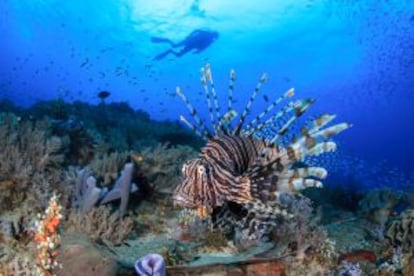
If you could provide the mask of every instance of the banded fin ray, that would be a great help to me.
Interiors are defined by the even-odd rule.
[[[257,95],[260,91],[261,86],[265,83],[267,79],[267,75],[265,74],[263,74],[260,78],[258,82],[245,107],[237,125],[235,128],[234,132],[233,130],[233,135],[239,135],[247,115],[250,110],[251,106],[253,103]]]

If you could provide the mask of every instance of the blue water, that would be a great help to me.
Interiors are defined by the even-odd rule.
[[[316,98],[317,102],[310,113],[330,112],[338,115],[338,120],[352,123],[354,127],[337,137],[342,151],[332,160],[327,160],[337,173],[356,175],[368,186],[407,186],[414,183],[414,166],[412,159],[414,152],[414,110],[412,106],[414,99],[414,1],[368,0],[364,1],[336,0],[316,1],[282,0],[234,1],[161,1],[123,0],[79,1],[1,0],[0,5],[0,97],[27,107],[41,100],[60,99],[67,101],[80,100],[95,104],[99,103],[97,93],[103,90],[112,92],[107,102],[126,101],[135,108],[145,110],[155,120],[176,119],[187,110],[175,93],[175,87],[180,86],[191,101],[200,106],[205,103],[199,79],[199,69],[207,62],[211,64],[217,89],[222,103],[226,101],[229,69],[236,70],[235,96],[238,100],[236,107],[244,106],[262,72],[268,72],[269,78],[261,93],[273,99],[291,87],[295,87],[297,96]],[[171,55],[161,60],[152,60],[156,55],[168,49],[168,44],[152,44],[151,37],[164,37],[179,42],[195,29],[207,29],[219,32],[219,38],[199,54],[189,53],[180,57]],[[267,104],[260,96],[252,109],[260,112]],[[203,117],[208,118],[207,108],[200,108]]]

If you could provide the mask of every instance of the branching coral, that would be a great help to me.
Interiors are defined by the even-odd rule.
[[[386,224],[395,207],[401,202],[402,202],[404,194],[402,192],[389,189],[375,189],[367,193],[367,194],[359,203],[360,213],[364,214],[363,215],[380,229],[377,233],[377,238],[382,238],[381,232],[383,232]]]
[[[6,254],[6,259],[11,262],[14,255],[21,256],[26,251],[31,225],[38,212],[47,207],[53,190],[62,193],[61,204],[67,205],[69,194],[69,190],[65,173],[61,168],[63,162],[62,145],[61,139],[50,135],[50,126],[48,121],[35,122],[22,120],[12,114],[0,114],[0,219],[2,226],[0,230],[0,235],[6,238],[5,242],[10,250]],[[16,259],[14,270],[20,267],[20,261]]]
[[[122,168],[129,156],[129,152],[125,151],[126,152],[115,152],[108,154],[104,154],[96,155],[88,166],[92,171],[95,177],[99,182],[101,186],[106,186],[112,183],[117,179]]]
[[[0,263],[0,275],[19,275],[32,276],[36,276],[40,275],[36,272],[37,268],[30,258],[19,255],[20,256],[15,256],[12,258],[6,263]]]
[[[76,214],[72,214],[70,220],[72,225],[74,225],[76,229],[83,232],[87,234],[91,240],[96,241],[108,241],[115,245],[121,244],[133,230],[134,224],[132,220],[128,217],[121,219],[117,213],[111,212],[110,208],[106,206],[101,206],[92,209],[87,213],[81,217]]]
[[[414,252],[414,209],[408,209],[400,214],[395,220],[390,223],[388,227],[385,235],[386,237],[394,247],[400,246],[404,252]]]
[[[284,202],[290,213],[294,218],[281,221],[280,227],[275,228],[273,235],[273,239],[278,242],[287,244],[287,252],[283,252],[285,254],[290,252],[294,254],[297,260],[302,260],[306,258],[311,254],[317,254],[321,257],[327,260],[336,257],[335,246],[328,238],[326,231],[318,225],[319,220],[319,216],[312,214],[313,210],[311,204],[311,200],[303,196],[297,196],[286,194],[284,196]]]
[[[1,114],[0,120],[0,203],[7,204],[8,210],[16,207],[29,196],[33,203],[32,208],[40,208],[46,206],[52,190],[57,189],[64,180],[62,175],[58,167],[63,161],[63,156],[60,151],[62,145],[61,140],[57,137],[48,137],[47,122],[34,123],[29,121],[22,121],[11,114]]]
[[[139,170],[148,180],[156,192],[171,194],[173,190],[179,182],[179,175],[181,164],[185,161],[197,155],[197,152],[192,148],[188,146],[183,146],[181,145],[168,147],[168,144],[159,144],[155,147],[147,147],[142,150],[141,155],[143,158],[139,165]]]
[[[17,180],[24,180],[34,172],[44,171],[49,168],[60,164],[63,160],[63,155],[58,154],[61,147],[61,140],[57,137],[52,137],[48,138],[44,121],[36,124],[29,121],[19,121],[17,124],[13,122],[13,115],[7,115],[1,123],[0,130],[0,144],[2,148],[2,155],[9,158],[7,160],[1,159],[1,174],[4,179],[13,176]]]

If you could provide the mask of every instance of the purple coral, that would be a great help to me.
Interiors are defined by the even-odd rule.
[[[135,269],[138,275],[145,275],[162,276],[166,276],[166,267],[164,259],[161,255],[153,253],[146,255],[137,260],[135,264]]]

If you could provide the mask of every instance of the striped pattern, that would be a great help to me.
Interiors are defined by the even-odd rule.
[[[202,150],[199,158],[185,163],[183,167],[182,172],[185,177],[183,182],[178,186],[175,192],[175,201],[178,198],[182,206],[190,208],[197,206],[204,206],[208,205],[212,208],[223,205],[224,202],[232,201],[242,204],[251,201],[249,178],[242,176],[253,163],[257,155],[265,146],[264,142],[254,140],[249,138],[244,138],[236,136],[224,135],[210,140]],[[183,195],[190,195],[188,202],[183,202]]]
[[[281,146],[279,142],[297,120],[313,103],[313,99],[302,99],[287,103],[277,111],[277,107],[283,100],[293,97],[294,90],[290,89],[275,100],[249,123],[244,125],[256,96],[267,79],[265,74],[261,77],[234,127],[231,123],[238,113],[232,108],[235,71],[230,71],[227,113],[221,115],[210,67],[208,64],[201,72],[201,82],[204,89],[210,120],[210,127],[198,117],[198,113],[178,87],[177,93],[185,103],[194,122],[193,124],[181,115],[181,120],[195,132],[207,141],[198,158],[185,163],[182,168],[183,180],[177,187],[173,196],[175,204],[186,208],[197,209],[200,216],[212,215],[217,227],[226,231],[235,227],[243,230],[248,237],[260,236],[276,226],[278,217],[290,218],[280,201],[280,195],[285,193],[294,194],[308,187],[322,187],[322,181],[327,175],[327,171],[320,167],[296,167],[295,165],[309,157],[336,150],[336,144],[329,139],[351,126],[345,122],[328,127],[325,126],[336,117],[325,113],[313,120],[301,129],[300,136],[286,146]]]

